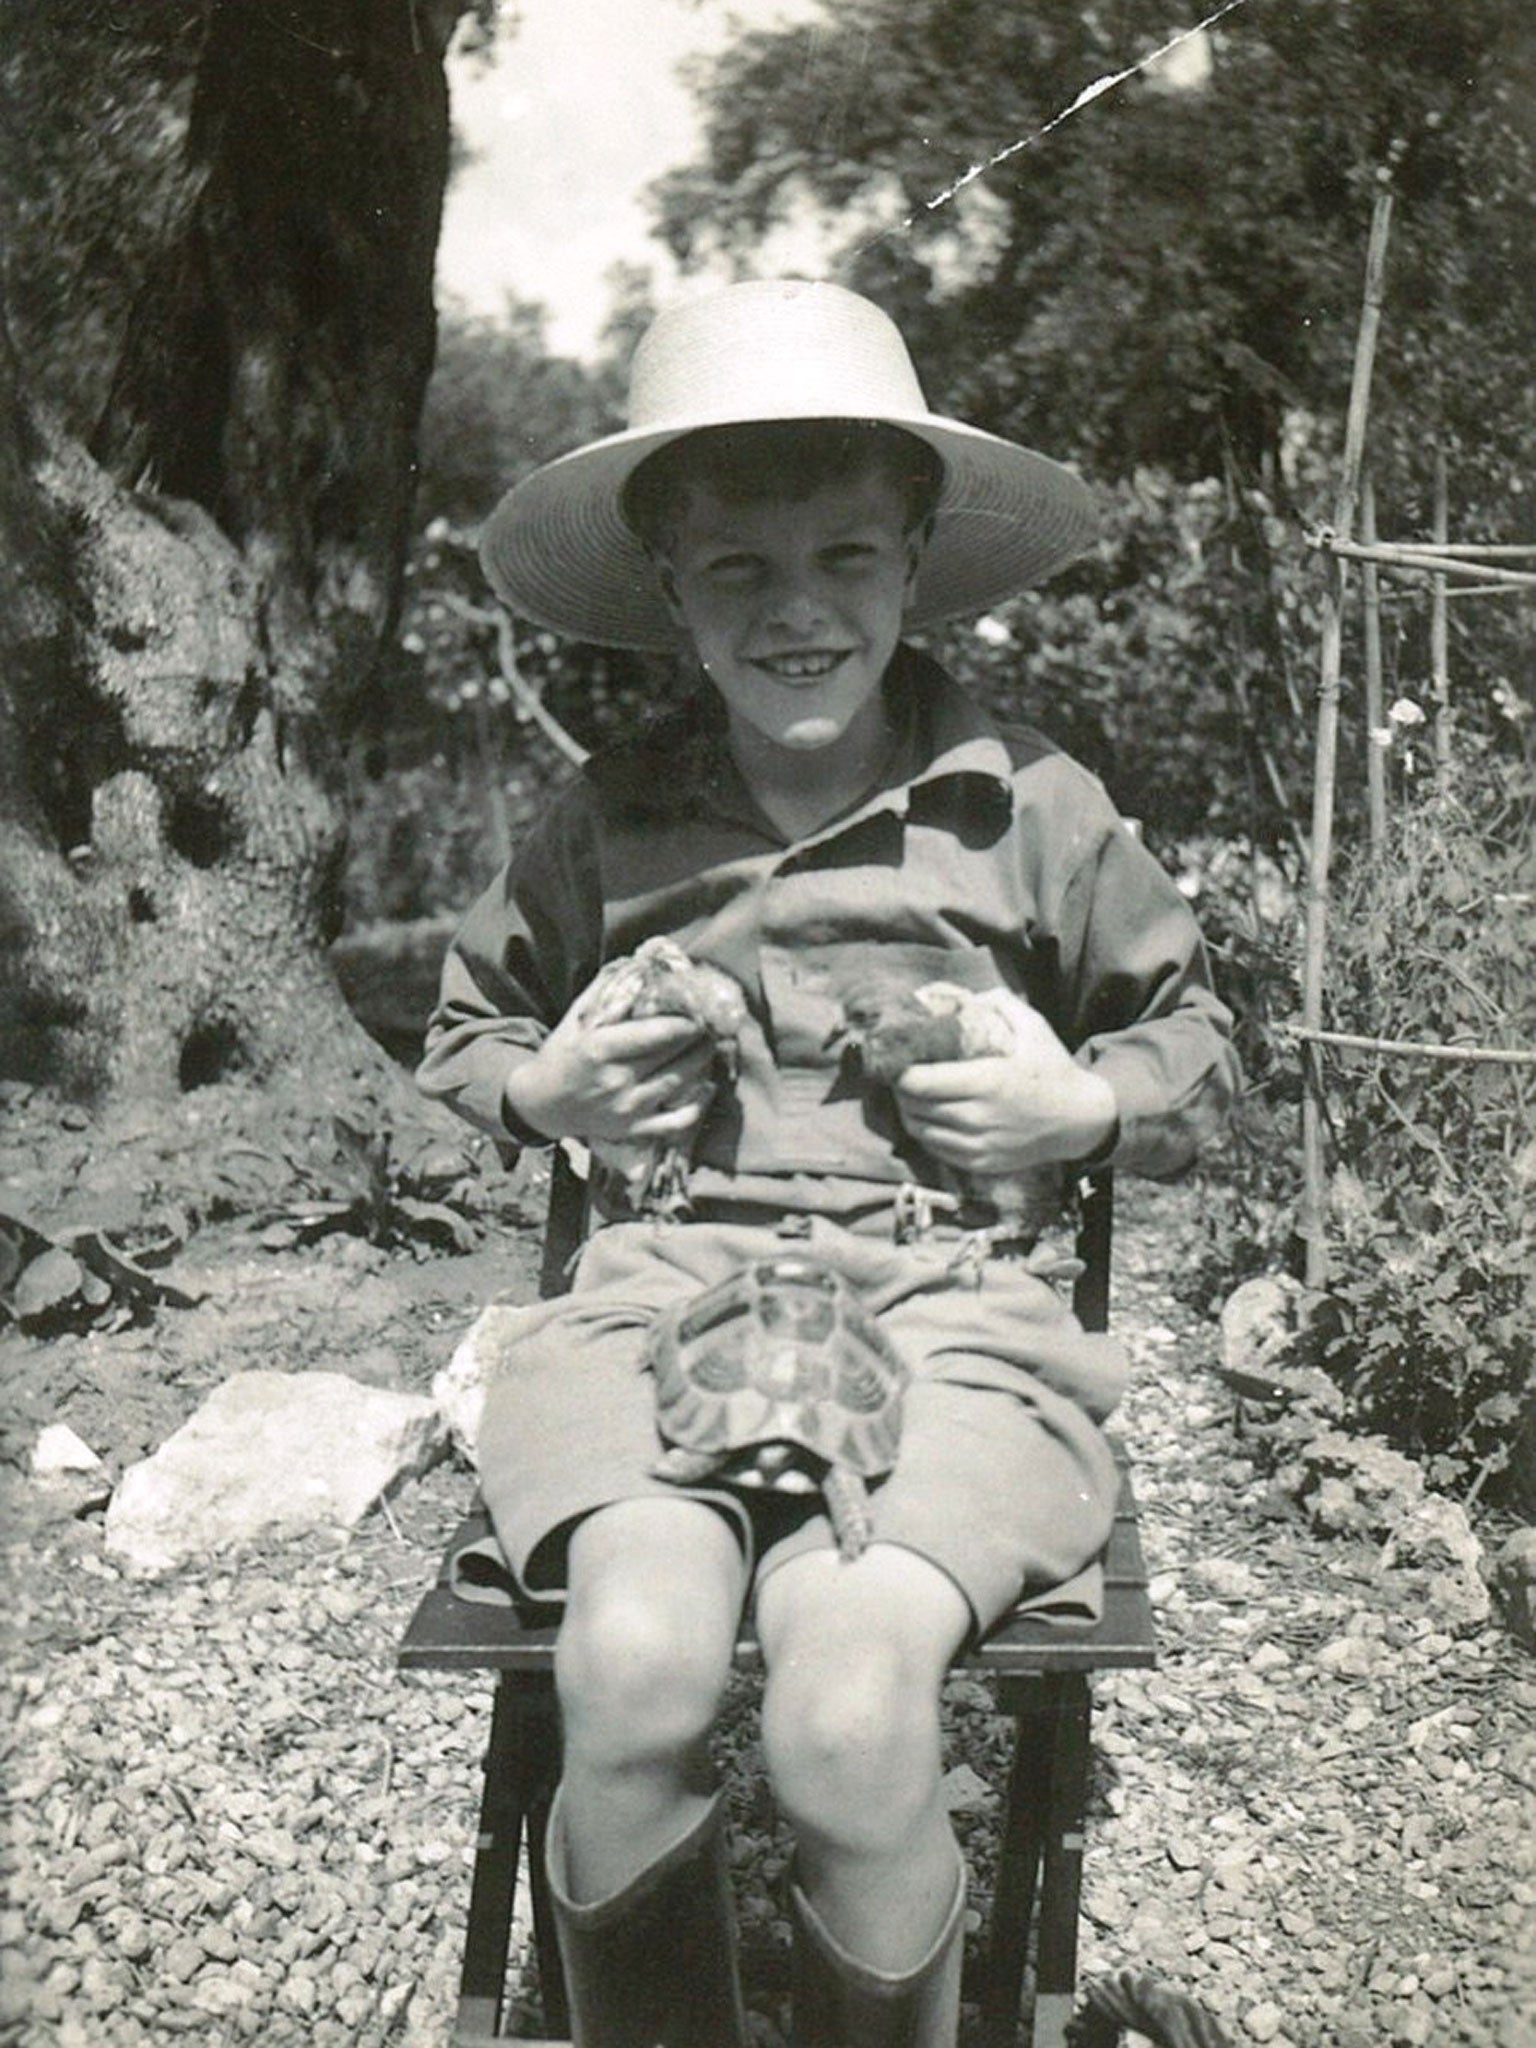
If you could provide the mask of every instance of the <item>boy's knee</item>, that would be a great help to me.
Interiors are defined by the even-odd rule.
[[[608,1595],[591,1595],[568,1614],[556,1645],[555,1674],[568,1745],[596,1750],[612,1762],[681,1752],[699,1740],[712,1726],[727,1676],[729,1652],[703,1641],[669,1602],[637,1599],[629,1588]]]
[[[763,1704],[763,1744],[775,1795],[796,1827],[864,1846],[901,1838],[931,1799],[939,1770],[940,1748],[937,1693],[922,1673],[914,1672],[900,1655],[879,1647],[857,1657],[835,1654],[795,1660],[770,1677]]]

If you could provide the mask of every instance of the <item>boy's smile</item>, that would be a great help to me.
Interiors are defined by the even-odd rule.
[[[921,535],[908,533],[902,495],[883,474],[872,472],[847,483],[829,485],[796,503],[764,499],[730,504],[702,484],[693,485],[660,569],[663,593],[724,702],[738,751],[770,750],[862,752],[883,721],[879,687],[896,646],[921,551]]]

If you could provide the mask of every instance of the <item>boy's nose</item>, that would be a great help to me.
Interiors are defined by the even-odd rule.
[[[826,608],[823,599],[812,578],[805,576],[787,576],[779,579],[770,591],[768,604],[769,622],[802,633],[823,623],[826,617]]]

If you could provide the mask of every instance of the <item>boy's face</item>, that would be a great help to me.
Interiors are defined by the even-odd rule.
[[[727,503],[703,484],[693,484],[660,573],[663,594],[727,707],[731,723],[790,750],[813,750],[833,745],[874,708],[884,672],[895,649],[922,550],[922,535],[907,532],[904,501],[896,486],[877,470],[851,481],[826,486],[799,502]]]

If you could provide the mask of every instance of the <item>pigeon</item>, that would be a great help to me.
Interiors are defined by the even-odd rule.
[[[611,960],[600,970],[581,997],[578,1014],[582,1022],[595,1025],[674,1015],[691,1019],[711,1041],[715,1057],[716,1081],[735,1079],[737,1040],[747,1014],[742,988],[732,976],[710,963],[693,960],[679,944],[662,934],[643,941],[634,953]],[[594,1155],[619,1176],[636,1214],[678,1221],[689,1214],[688,1189],[692,1132],[679,1137],[595,1143]]]
[[[909,1066],[1011,1055],[1018,1047],[1012,1013],[1025,999],[1001,987],[978,992],[942,979],[903,989],[874,972],[867,979],[851,981],[841,994],[841,1022],[832,1039],[855,1046],[864,1072],[877,1082],[893,1086]],[[1060,1175],[1051,1167],[1000,1175],[960,1174],[946,1166],[945,1173],[959,1181],[962,1192],[991,1205],[997,1216],[996,1226],[983,1234],[995,1245],[1031,1243],[1060,1210]]]

